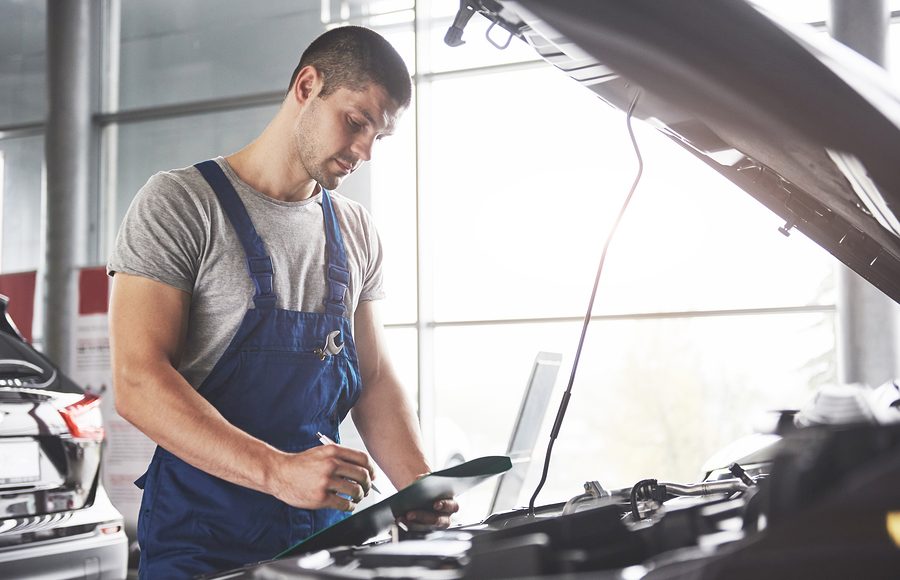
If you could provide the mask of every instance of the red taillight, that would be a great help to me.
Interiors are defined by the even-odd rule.
[[[100,398],[92,394],[86,394],[81,400],[65,407],[59,411],[66,423],[73,437],[79,439],[87,439],[97,441],[102,441],[105,435],[100,408]]]

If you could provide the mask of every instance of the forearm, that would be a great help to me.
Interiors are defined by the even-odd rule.
[[[358,348],[363,387],[361,396],[353,410],[353,419],[369,451],[388,476],[395,487],[401,489],[414,482],[418,477],[431,471],[423,450],[417,418],[392,367],[386,348],[383,330],[375,305],[371,300],[360,303],[355,315],[355,336]],[[414,510],[402,516],[403,521],[430,526],[445,527],[450,526],[450,516],[460,508],[453,498],[440,498],[429,508]]]
[[[424,454],[417,420],[412,407],[395,377],[391,374],[376,384],[366,383],[363,395],[354,410],[354,421],[369,450],[387,474],[396,488],[401,489],[414,482],[418,477],[431,471]],[[452,514],[458,511],[460,505],[451,497],[443,497],[435,500],[431,506],[423,506],[399,516],[399,520],[410,526],[422,526],[426,529],[449,527]]]
[[[270,479],[276,459],[281,452],[232,425],[207,401],[166,361],[155,364],[149,363],[140,368],[116,370],[114,381],[117,412],[162,447],[195,467],[222,479],[270,494]]]
[[[416,480],[418,476],[431,471],[424,452],[417,418],[409,401],[395,377],[390,376],[365,384],[362,396],[353,411],[354,422],[372,456],[385,472],[395,487],[401,489]]]

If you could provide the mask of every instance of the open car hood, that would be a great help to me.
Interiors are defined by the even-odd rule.
[[[459,42],[462,25],[476,11],[533,46],[544,59],[562,70],[616,108],[627,110],[637,91],[641,93],[633,115],[652,124],[785,219],[783,230],[798,229],[893,299],[900,301],[900,97],[885,71],[839,43],[803,27],[789,27],[742,0],[523,0],[517,1],[465,0],[446,41]]]

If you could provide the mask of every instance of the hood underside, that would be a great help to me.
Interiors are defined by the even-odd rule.
[[[641,91],[634,114],[653,125],[785,219],[785,230],[798,229],[893,299],[900,302],[900,170],[896,159],[900,150],[900,97],[883,70],[834,41],[804,30],[786,27],[742,0],[522,0],[518,2],[467,0],[459,14],[478,12],[530,44],[544,58],[616,108],[626,110],[637,92]]]

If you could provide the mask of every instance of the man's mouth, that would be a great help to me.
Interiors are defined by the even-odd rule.
[[[350,174],[355,168],[355,164],[346,162],[339,159],[335,159],[338,166],[344,174]]]

